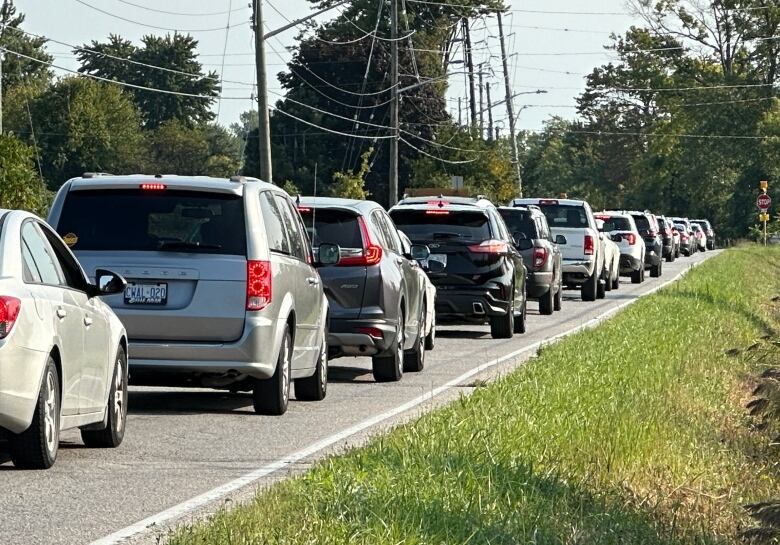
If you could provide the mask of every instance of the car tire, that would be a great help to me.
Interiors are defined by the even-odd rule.
[[[620,279],[619,268],[618,271],[616,275],[614,276],[613,281],[613,288],[614,290],[618,290],[620,286]]]
[[[551,285],[547,292],[539,299],[539,310],[540,314],[545,315],[549,315],[553,314],[555,305],[555,286]]]
[[[560,311],[562,308],[562,298],[563,286],[561,283],[558,287],[558,289],[555,294],[554,299],[554,303],[553,307],[555,311]]]
[[[654,278],[660,277],[662,275],[663,261],[664,260],[659,260],[658,264],[651,267],[650,276]]]
[[[13,463],[18,469],[49,469],[55,462],[59,445],[60,407],[60,380],[54,360],[50,354],[47,361],[32,421],[29,427],[20,434],[10,436],[10,456]]]
[[[602,278],[597,281],[596,298],[598,299],[602,299],[606,297],[606,287],[607,279]]]
[[[420,324],[418,334],[412,349],[404,353],[404,361],[403,368],[404,372],[418,372],[423,371],[425,359],[425,352],[424,323],[425,309],[423,304],[423,307],[420,319],[418,323]]]
[[[522,311],[519,317],[513,317],[513,329],[514,333],[523,334],[526,332],[527,324],[527,298],[524,294],[524,299]]]
[[[425,338],[425,350],[433,350],[435,346],[436,336],[436,323],[435,312],[433,318],[433,322],[431,326],[431,330]]]
[[[609,271],[605,279],[604,286],[604,292],[608,292],[612,291],[613,287],[613,284],[611,271]]]
[[[388,350],[381,355],[374,356],[372,359],[372,370],[373,376],[376,382],[396,382],[402,379],[404,364],[404,351],[403,347],[404,343],[405,327],[403,310],[399,310],[399,317],[395,339]]]
[[[643,279],[643,273],[644,269],[640,265],[640,268],[631,272],[631,282],[634,284],[638,284],[642,283]]]
[[[672,252],[671,250],[668,255],[666,257],[666,261],[669,262],[674,262],[675,259],[673,250]]]
[[[83,442],[89,448],[116,448],[122,443],[125,431],[127,416],[128,385],[127,360],[124,348],[120,346],[117,351],[112,379],[112,383],[106,409],[106,426],[102,429],[84,429],[80,431]]]
[[[510,291],[510,297],[513,298],[506,314],[498,316],[490,316],[490,327],[492,339],[505,339],[512,338],[514,333],[514,290],[513,287]]]
[[[321,401],[326,397],[328,380],[328,358],[327,329],[324,336],[320,352],[317,361],[314,374],[309,377],[294,380],[294,390],[296,399],[302,401]]]
[[[599,279],[596,271],[595,271],[582,286],[581,289],[581,297],[583,301],[595,301],[597,297],[598,293],[598,289]]]
[[[283,334],[275,371],[271,378],[262,380],[256,380],[252,393],[254,409],[257,414],[268,415],[282,415],[287,411],[289,403],[292,350],[292,340],[288,325],[286,325]]]

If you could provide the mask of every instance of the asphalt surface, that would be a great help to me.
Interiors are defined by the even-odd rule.
[[[79,544],[98,540],[314,444],[332,438],[331,444],[230,494],[232,499],[248,498],[256,487],[300,470],[324,455],[364,441],[368,436],[465,393],[476,378],[486,378],[510,371],[534,353],[516,354],[520,349],[568,332],[678,276],[684,269],[715,254],[709,252],[664,264],[664,276],[634,286],[624,277],[619,290],[608,293],[606,299],[591,303],[581,302],[578,291],[565,291],[563,309],[552,316],[539,316],[537,302],[529,303],[528,332],[508,340],[493,340],[487,326],[439,326],[436,348],[427,354],[426,367],[420,374],[405,374],[400,383],[374,384],[368,358],[346,358],[332,361],[327,400],[311,403],[292,401],[288,413],[280,418],[254,415],[250,397],[206,390],[130,388],[128,427],[123,445],[115,450],[86,449],[74,431],[64,433],[57,463],[50,471],[16,471],[0,448],[0,545]],[[389,417],[347,437],[332,437],[375,416],[397,408],[427,393],[439,394],[435,399]],[[153,543],[166,526],[159,524],[122,542]],[[450,388],[449,382],[491,361],[495,366]],[[214,501],[193,512],[203,515],[225,501],[216,494]],[[119,542],[115,535],[103,543]]]

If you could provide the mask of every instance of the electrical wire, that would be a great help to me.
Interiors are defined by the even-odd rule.
[[[363,136],[331,129],[300,118],[284,110],[279,109],[275,109],[272,111],[277,112],[302,123],[319,129],[328,133],[336,134],[342,136],[353,138],[373,140],[394,138],[394,135],[385,135]]]
[[[232,0],[228,0],[228,4],[227,21],[225,31],[225,38],[223,48],[223,53],[221,66],[220,71],[220,82],[224,74],[225,62],[225,57],[227,49],[228,42],[230,30],[230,20],[232,9]],[[217,121],[219,121],[221,110],[221,92],[218,100],[217,109]]]
[[[435,156],[417,147],[402,137],[399,136],[399,141],[404,143],[409,147],[422,154],[428,157],[439,161],[443,163],[450,164],[463,164],[472,163],[478,160],[477,158],[473,159],[465,160],[450,160]]]
[[[198,17],[203,16],[214,16],[228,14],[232,12],[236,12],[241,11],[246,8],[232,8],[227,11],[208,12],[196,13],[178,12],[161,10],[138,4],[125,0],[116,0],[119,2],[142,9],[147,11],[164,14],[180,16]]]

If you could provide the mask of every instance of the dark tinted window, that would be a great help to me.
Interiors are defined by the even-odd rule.
[[[638,230],[641,231],[650,231],[650,224],[649,220],[645,215],[641,214],[632,215]]]
[[[74,250],[143,251],[167,251],[246,255],[246,242],[243,203],[241,196],[191,191],[144,191],[140,190],[102,190],[72,191],[66,197],[57,230],[63,237],[76,242],[70,246]]]
[[[363,244],[357,217],[351,213],[337,210],[325,209],[303,208],[301,212],[306,229],[313,246],[318,248],[321,243],[337,244],[342,248],[362,248]]]
[[[511,234],[519,232],[524,234],[529,239],[541,238],[542,234],[538,232],[537,224],[532,218],[530,213],[525,211],[515,210],[500,209],[499,212],[506,224]]]
[[[260,194],[260,206],[269,246],[269,250],[280,252],[286,254],[291,254],[290,245],[286,235],[286,231],[284,227],[284,221],[272,192],[267,191]]]
[[[30,220],[24,223],[21,231],[22,235],[22,243],[26,248],[34,263],[38,273],[37,276],[42,283],[50,285],[62,285],[64,282],[59,266],[52,250],[42,234]]]
[[[602,219],[604,222],[604,232],[619,231],[631,231],[631,225],[629,219],[621,217],[605,217],[597,216],[598,219]]]
[[[540,204],[540,208],[545,215],[548,222],[551,228],[561,227],[568,228],[584,228],[589,226],[586,210],[583,206]]]
[[[450,210],[443,213],[438,210],[414,210],[396,209],[391,212],[391,216],[398,229],[402,230],[412,241],[450,240],[481,241],[492,239],[489,220],[486,214],[482,210],[468,211],[456,211]],[[437,212],[431,215],[427,212]]]
[[[276,202],[283,218],[284,224],[286,226],[291,248],[291,255],[305,261],[307,258],[308,249],[304,239],[305,235],[302,231],[296,218],[296,212],[289,200],[281,194],[276,194]]]

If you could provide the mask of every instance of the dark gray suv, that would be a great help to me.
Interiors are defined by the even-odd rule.
[[[410,254],[404,254],[402,242],[395,225],[383,208],[375,202],[336,198],[306,197],[298,199],[298,207],[315,251],[325,243],[337,245],[341,248],[340,260],[334,265],[321,267],[319,271],[330,306],[328,341],[331,357],[352,356],[371,356],[374,379],[381,382],[401,380],[403,371],[421,371],[424,365],[426,292],[417,270],[420,266],[415,259],[425,260],[428,256],[427,246],[413,245]]]

